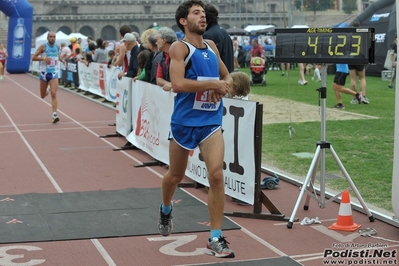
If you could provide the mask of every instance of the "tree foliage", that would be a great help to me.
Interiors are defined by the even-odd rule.
[[[357,1],[355,0],[343,0],[343,9],[342,7],[343,11],[347,14],[351,14],[353,11],[357,10]]]
[[[319,11],[323,11],[328,9],[332,9],[334,4],[334,0],[303,0],[303,10],[306,11],[315,11],[313,12]],[[295,0],[295,5],[296,9],[301,10],[301,0]]]

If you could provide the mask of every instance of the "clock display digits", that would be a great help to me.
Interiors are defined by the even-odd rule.
[[[305,56],[307,55],[306,51],[307,51],[306,47],[305,36],[301,35],[299,36],[295,36],[294,50],[294,54],[296,55]]]
[[[276,40],[275,61],[278,62],[304,63],[336,63],[359,64],[375,63],[375,32],[374,28],[307,28],[293,29],[283,28],[281,29],[275,29]]]
[[[308,39],[308,43],[307,41],[308,47],[309,48],[313,48],[313,52],[312,55],[317,55],[318,51],[317,52],[318,44],[318,36],[314,37],[313,36],[309,36]]]
[[[335,55],[339,56],[343,55],[342,56],[345,54],[341,51],[344,50],[339,48],[345,48],[346,44],[346,35],[340,35],[342,34],[338,35],[337,34],[337,39],[336,43],[337,43],[335,47]]]
[[[332,48],[332,42],[333,38],[331,35],[328,39],[328,55],[333,56],[334,54]]]
[[[361,42],[361,36],[359,35],[352,35],[351,41],[352,39],[351,46],[351,47],[352,52],[349,54],[352,56],[358,56],[360,54]],[[352,50],[353,49],[355,49],[355,51]]]

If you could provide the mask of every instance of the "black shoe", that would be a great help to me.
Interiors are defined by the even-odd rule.
[[[173,224],[171,212],[168,214],[163,213],[162,211],[162,207],[160,207],[160,215],[158,223],[158,229],[161,235],[164,236],[169,236],[171,233],[173,229]]]
[[[334,106],[333,107],[333,108],[340,109],[345,109],[344,105],[341,103],[339,103]]]
[[[54,124],[58,122],[59,121],[59,117],[57,116],[53,116],[52,120],[52,124],[53,122]]]

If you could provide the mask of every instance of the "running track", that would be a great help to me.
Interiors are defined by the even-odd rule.
[[[21,194],[34,192],[39,193],[56,193],[103,190],[116,190],[134,187],[139,188],[149,188],[160,187],[162,177],[167,168],[159,166],[134,168],[134,165],[153,160],[140,150],[112,151],[126,144],[125,138],[100,138],[99,136],[115,133],[115,129],[111,126],[115,121],[115,112],[111,108],[85,98],[66,89],[58,89],[59,112],[60,122],[56,124],[51,124],[50,96],[43,100],[39,96],[39,82],[37,78],[23,74],[5,75],[4,81],[0,83],[0,174],[1,180],[0,195]],[[255,259],[289,256],[301,264],[308,266],[323,266],[323,253],[325,249],[346,250],[335,247],[337,243],[363,244],[372,243],[385,245],[384,250],[398,250],[399,244],[398,228],[377,220],[372,224],[364,214],[353,211],[354,220],[365,227],[374,227],[379,238],[363,237],[356,232],[347,232],[331,231],[327,229],[337,218],[339,204],[331,203],[321,210],[312,199],[307,212],[302,210],[302,204],[297,213],[300,222],[304,217],[319,218],[322,224],[304,225],[295,223],[292,229],[287,229],[285,221],[260,220],[256,219],[229,217],[243,229],[226,231],[225,235],[236,255],[235,259],[219,259],[203,254],[201,250],[205,246],[208,232],[183,234],[174,234],[166,238],[158,235],[51,242],[44,242],[0,245],[0,265],[14,266],[31,265],[83,265],[92,266],[113,265],[124,266],[212,264],[219,262],[237,262]],[[268,196],[280,210],[289,218],[299,194],[298,187],[282,181],[278,189],[266,191]],[[240,211],[245,212],[253,212],[253,206],[241,206],[226,197],[226,212]],[[201,201],[207,202],[205,189],[185,188],[188,193]],[[183,245],[176,247],[169,245],[178,239]],[[267,209],[263,206],[263,211],[267,213]]]

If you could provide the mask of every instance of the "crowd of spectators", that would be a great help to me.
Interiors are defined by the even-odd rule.
[[[120,41],[111,46],[103,38],[98,38],[94,41],[92,36],[87,36],[87,43],[84,48],[81,45],[82,39],[74,37],[70,39],[70,44],[61,43],[61,57],[66,60],[74,60],[83,62],[87,66],[92,62],[107,64],[108,68],[115,66],[121,67],[122,71],[119,73],[118,78],[127,77],[148,82],[154,84],[159,85],[163,90],[168,91],[172,89],[169,74],[169,66],[170,62],[169,49],[173,42],[178,40],[176,32],[172,29],[168,27],[163,27],[156,29],[149,29],[143,32],[140,36],[137,32],[133,32],[129,25],[122,25],[119,30],[120,36]],[[204,39],[213,39],[216,44],[223,61],[230,72],[237,71],[239,67],[244,67],[246,54],[235,38],[236,43],[233,43],[233,37],[229,36],[224,30],[220,30],[218,23],[218,10],[213,6],[208,4],[206,7],[208,27],[204,35]]]

